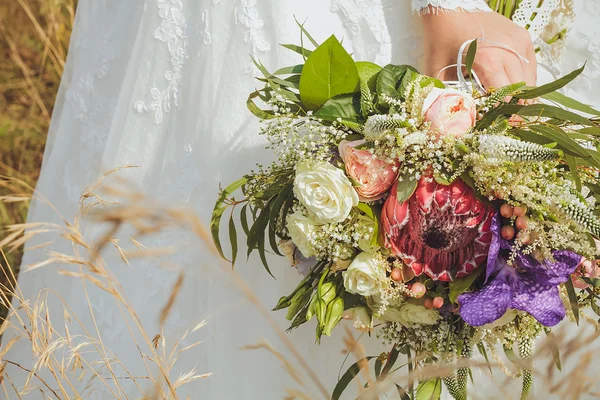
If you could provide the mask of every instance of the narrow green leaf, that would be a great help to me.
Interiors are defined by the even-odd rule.
[[[493,377],[493,372],[491,366],[491,364],[489,360],[485,346],[482,342],[477,343],[477,347],[480,353],[484,358],[488,367],[490,373]]]
[[[387,358],[386,363],[382,371],[381,378],[382,380],[386,378],[395,364],[398,358],[400,353],[396,346],[393,346]]]
[[[551,347],[552,354],[554,362],[556,366],[559,371],[562,371],[562,367],[560,357],[560,352],[557,343],[558,343],[554,335],[550,329],[546,330],[545,331],[548,338],[547,342]]]
[[[531,89],[525,90],[520,94],[514,96],[521,99],[533,99],[554,92],[563,87],[572,81],[584,71],[585,63],[582,67],[572,72],[557,80],[547,84],[537,87]]]
[[[400,395],[400,400],[410,400],[410,398],[406,391],[399,385],[397,384],[395,384],[398,391],[399,397]]]
[[[478,268],[474,272],[463,278],[451,281],[449,284],[450,293],[449,291],[449,298],[452,303],[456,302],[458,296],[466,291],[471,287],[473,283],[481,274],[485,268],[483,266]]]
[[[577,131],[579,132],[579,133],[587,135],[596,136],[600,136],[600,127],[589,127],[587,128],[583,128]]]
[[[466,62],[465,60],[466,67],[466,71],[468,75],[471,75],[471,73],[475,57],[477,50],[477,39],[474,39],[469,46],[466,57]]]
[[[268,202],[255,220],[250,229],[250,232],[247,238],[248,257],[254,249],[257,249],[258,243],[262,240],[264,244],[265,231],[268,225],[268,221],[270,202]]]
[[[575,182],[577,191],[578,192],[580,193],[582,189],[582,185],[581,178],[579,174],[577,160],[574,156],[568,155],[565,156],[570,171],[574,182]]]
[[[353,364],[342,376],[336,385],[332,395],[332,400],[340,400],[341,396],[349,384],[359,373],[363,367],[367,364],[365,361],[369,361],[376,357],[370,356],[362,359]]]
[[[559,119],[565,121],[569,121],[589,126],[594,125],[586,118],[573,112],[555,106],[544,104],[534,104],[525,106],[515,105],[520,108],[513,113],[522,116],[531,116],[535,117],[540,116]],[[514,105],[507,105],[505,109],[510,110],[510,106],[516,106]]]
[[[295,52],[305,57],[311,56],[310,55],[314,52],[312,51],[300,46],[292,44],[281,44],[282,47],[286,48]]]
[[[419,383],[418,387],[417,387],[415,400],[436,400],[440,399],[442,387],[442,382],[440,378],[433,378]]]
[[[405,174],[398,179],[397,188],[397,199],[399,204],[403,203],[411,197],[414,193],[417,187],[418,183],[415,179],[410,180],[412,178],[409,174]]]
[[[359,78],[357,68],[354,61],[335,37],[331,36],[308,57],[302,71],[300,82],[300,95],[303,103],[308,109],[315,110],[322,106],[330,99],[338,95],[348,93],[353,93],[358,89],[359,83]]]
[[[237,258],[238,248],[237,236],[237,232],[235,224],[233,217],[233,213],[232,213],[229,220],[229,237],[231,245],[232,253],[231,263],[233,267]]]
[[[568,296],[569,300],[577,325],[579,325],[579,307],[577,299],[577,295],[574,287],[572,282],[569,278],[564,284],[567,291]]]
[[[382,359],[379,356],[376,360],[374,367],[375,377],[378,382],[380,377],[381,376],[381,372],[383,365]]]
[[[253,91],[248,97],[246,104],[249,111],[256,116],[261,119],[271,119],[275,117],[272,111],[268,110],[264,110],[259,107],[254,101],[255,98],[260,97],[260,91]]]
[[[559,128],[555,127],[540,125],[531,125],[528,129],[543,136],[552,142],[556,142],[558,145],[557,147],[569,154],[585,159],[590,157],[588,150],[582,147],[579,143],[574,140],[565,132]]]
[[[515,364],[519,364],[520,362],[520,360],[514,352],[513,348],[505,345],[503,347],[505,354],[510,361]]]
[[[281,75],[296,74],[300,74],[302,71],[304,65],[302,64],[298,64],[300,65],[291,66],[282,68],[274,72],[273,75]]]
[[[315,47],[318,47],[319,45],[317,41],[315,40],[314,39],[304,27],[304,23],[300,23],[294,16],[295,21],[301,30],[301,31],[309,40]]]
[[[258,250],[261,261],[264,267],[271,277],[275,278],[270,269],[266,258],[265,246],[265,242],[264,233],[259,239],[257,246],[257,250]]]
[[[248,203],[246,203],[242,208],[240,212],[240,220],[245,236],[249,235],[249,228],[247,218],[247,211]]]
[[[269,236],[270,246],[276,255],[283,256],[279,250],[277,242],[276,232],[278,223],[283,205],[288,198],[292,194],[293,186],[291,183],[285,187],[275,199],[272,204],[270,208],[269,221]]]
[[[226,199],[243,186],[247,181],[247,177],[244,177],[234,182],[222,190],[215,204],[211,218],[210,227],[212,238],[217,250],[222,257],[227,260],[223,252],[219,236],[221,218],[225,210],[229,206],[223,206]]]
[[[543,98],[554,102],[562,105],[571,109],[593,115],[600,115],[600,112],[589,105],[582,103],[563,94],[559,92],[553,92],[542,96]]]

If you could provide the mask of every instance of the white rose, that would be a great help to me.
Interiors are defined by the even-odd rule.
[[[371,331],[373,328],[373,320],[369,315],[365,307],[356,307],[345,311],[344,318],[353,321],[353,326],[358,330],[364,332]]]
[[[353,207],[358,205],[359,201],[358,195],[352,184],[343,171],[328,163],[320,163],[310,167],[300,164],[297,168],[294,184],[294,194],[307,209],[314,214],[316,223],[323,223],[341,222],[347,219]]]
[[[416,324],[427,325],[434,325],[441,317],[438,311],[428,309],[421,305],[414,304],[406,302],[402,304],[399,308],[389,307],[387,309],[383,316],[378,317],[383,320],[397,322],[406,327],[410,327]]]
[[[310,243],[310,237],[314,229],[314,222],[308,217],[297,211],[295,213],[288,216],[287,219],[287,226],[291,239],[303,256],[307,258],[315,255],[314,251]]]
[[[348,292],[365,296],[372,296],[380,293],[380,291],[385,281],[385,268],[382,264],[382,260],[370,253],[362,252],[352,262],[346,271],[342,273],[345,287]]]

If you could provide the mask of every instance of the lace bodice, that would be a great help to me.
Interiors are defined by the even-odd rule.
[[[486,11],[491,11],[485,0],[412,0],[412,7],[414,12],[426,13],[430,11],[430,7],[444,11],[452,11],[461,10],[469,12]]]

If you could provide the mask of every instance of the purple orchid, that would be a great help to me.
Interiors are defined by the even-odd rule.
[[[558,285],[567,281],[580,262],[582,257],[573,252],[563,250],[551,252],[555,261],[541,263],[531,256],[520,253],[516,254],[515,263],[518,267],[509,266],[507,256],[512,247],[512,243],[502,238],[500,234],[500,218],[498,214],[493,219],[491,230],[493,235],[488,254],[485,285],[480,291],[464,293],[458,297],[461,317],[472,326],[480,326],[495,321],[504,315],[508,308],[525,311],[531,315],[544,326],[553,326],[559,323],[565,316],[565,309],[558,290]]]

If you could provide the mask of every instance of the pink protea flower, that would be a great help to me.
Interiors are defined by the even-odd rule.
[[[390,194],[383,207],[381,218],[382,229],[384,233],[386,246],[412,268],[416,275],[426,274],[434,280],[448,281],[468,275],[486,260],[492,237],[490,229],[495,209],[477,200],[471,188],[458,178],[449,187],[423,178],[419,182],[416,190],[412,197],[400,205],[397,199],[397,182],[392,188]]]

